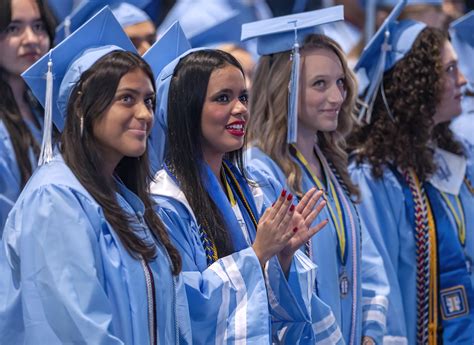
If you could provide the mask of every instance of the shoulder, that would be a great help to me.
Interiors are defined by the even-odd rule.
[[[372,170],[372,166],[367,162],[357,163],[353,161],[349,164],[349,172],[354,183],[358,185],[364,195],[366,189],[370,189],[373,193],[376,190],[380,191],[385,189],[388,193],[394,190],[401,191],[402,187],[399,182],[398,178],[392,169],[387,165],[383,166],[382,177],[374,177]]]

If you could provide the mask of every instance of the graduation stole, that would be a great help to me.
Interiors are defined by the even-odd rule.
[[[405,170],[402,179],[394,167],[393,170],[401,182],[404,191],[407,214],[415,230],[417,266],[417,344],[438,344],[438,330],[443,329],[443,343],[448,344],[472,344],[472,326],[469,306],[472,302],[472,288],[470,280],[465,264],[463,252],[459,242],[453,235],[452,227],[442,204],[442,198],[437,190],[429,183],[422,184],[413,169]]]
[[[209,195],[220,212],[226,224],[226,228],[229,232],[235,251],[239,251],[249,247],[232,207],[232,202],[237,203],[247,227],[251,243],[255,240],[257,225],[258,221],[256,208],[253,197],[247,182],[238,170],[228,161],[223,161],[221,175],[224,179],[226,191],[223,191],[218,179],[206,163],[203,167],[203,183]],[[214,244],[203,228],[201,239],[206,253],[208,266],[217,260],[218,256],[217,250]]]

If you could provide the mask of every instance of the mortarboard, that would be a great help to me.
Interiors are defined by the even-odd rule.
[[[306,36],[312,33],[324,33],[324,29],[320,25],[344,20],[343,6],[335,6],[329,8],[273,18],[245,24],[242,27],[242,33],[241,40],[257,39],[257,50],[260,55],[267,55],[287,51],[292,51],[292,66],[289,90],[287,143],[295,143],[297,135],[298,96],[300,60],[299,48],[303,43]]]
[[[70,93],[83,72],[92,66],[98,59],[114,50],[124,50],[135,52],[137,51],[108,7],[105,7],[70,36],[52,49],[21,75],[39,101],[45,108],[45,126],[39,165],[50,160],[52,156],[52,147],[51,140],[52,122],[62,132],[66,116],[67,104]]]
[[[154,172],[158,171],[162,163],[165,151],[167,123],[167,111],[169,83],[175,67],[183,55],[187,55],[191,50],[191,46],[178,22],[174,22],[166,31],[147,51],[143,56],[144,60],[148,62],[152,69],[154,75],[157,88],[157,94],[156,96],[157,102],[154,125],[151,131],[148,141],[150,147],[149,154],[152,171]],[[173,61],[176,64],[172,65]]]
[[[146,20],[141,20],[147,14],[139,9],[147,5],[150,0],[129,0],[125,1],[121,0],[82,0],[74,9],[58,26],[56,29],[55,43],[57,44],[67,37],[89,19],[102,8],[107,5],[111,6],[112,12],[116,15],[117,19],[122,26],[132,25]],[[133,23],[126,25],[122,23]]]
[[[473,63],[474,51],[474,11],[470,11],[469,13],[451,23],[450,28],[451,41],[458,56],[458,61],[459,67],[468,80],[471,89],[474,89],[474,67]]]
[[[394,8],[385,20],[377,32],[364,49],[354,69],[360,82],[364,80],[368,81],[364,87],[359,88],[359,96],[365,93],[364,102],[359,114],[359,120],[365,119],[369,124],[373,106],[378,88],[381,86],[384,72],[390,69],[410,51],[413,44],[419,34],[426,26],[426,24],[411,20],[403,20],[398,23],[397,19],[407,3],[406,0],[401,0]]]

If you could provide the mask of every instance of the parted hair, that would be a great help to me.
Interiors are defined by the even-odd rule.
[[[136,259],[142,258],[148,261],[153,260],[156,256],[156,248],[154,243],[145,243],[133,229],[137,224],[121,207],[116,198],[116,188],[102,172],[102,159],[99,140],[93,135],[93,127],[101,118],[113,101],[118,86],[122,77],[128,73],[138,69],[143,71],[150,80],[155,89],[153,74],[148,64],[139,56],[131,52],[119,51],[114,51],[107,54],[95,62],[93,66],[83,73],[73,89],[68,103],[65,127],[60,139],[60,148],[66,163],[84,187],[90,193],[103,209],[105,217],[117,234],[126,249]],[[178,274],[181,269],[181,259],[179,253],[171,243],[167,232],[159,217],[153,209],[154,203],[149,194],[149,187],[152,180],[147,151],[140,157],[123,157],[114,171],[115,176],[140,198],[145,207],[144,219],[152,233],[165,247],[171,259],[173,267],[173,274]],[[80,121],[83,116],[83,132],[81,136]]]
[[[358,163],[365,161],[371,165],[373,175],[378,178],[382,176],[384,166],[390,164],[403,170],[413,168],[421,181],[425,180],[436,171],[436,165],[433,158],[435,148],[429,143],[435,143],[439,147],[456,154],[463,154],[462,146],[455,140],[448,123],[442,123],[435,126],[433,118],[440,100],[443,84],[443,77],[444,73],[441,55],[444,44],[448,38],[447,32],[439,29],[427,27],[417,37],[410,52],[383,76],[383,86],[388,106],[394,118],[392,121],[379,88],[372,115],[372,123],[359,126],[355,129],[349,141]]]
[[[251,119],[248,132],[248,140],[251,145],[255,145],[272,158],[284,172],[287,179],[288,186],[298,195],[302,195],[302,172],[300,167],[291,157],[286,139],[287,133],[288,88],[291,72],[291,51],[287,51],[275,54],[262,56],[257,66],[250,99],[250,105]],[[332,166],[336,173],[351,195],[358,200],[360,190],[352,183],[347,169],[348,161],[345,138],[350,132],[355,120],[353,112],[356,100],[357,90],[357,85],[355,77],[347,64],[345,55],[339,45],[329,37],[319,34],[310,34],[305,39],[301,49],[302,62],[306,51],[313,49],[326,49],[336,54],[340,61],[345,75],[345,82],[346,96],[342,104],[339,114],[338,124],[335,131],[317,133],[317,142],[325,157]]]
[[[20,187],[23,188],[32,173],[33,168],[29,159],[29,149],[31,147],[36,157],[40,154],[40,143],[37,143],[27,125],[23,119],[18,106],[15,100],[13,92],[8,82],[8,73],[5,67],[0,65],[0,119],[4,124],[9,134],[20,174]],[[52,13],[43,0],[36,0],[37,5],[51,44],[54,40],[56,23]],[[0,0],[0,38],[5,35],[4,31],[12,21],[12,12],[11,5],[13,0]],[[24,96],[27,102],[31,107],[42,111],[40,106],[28,91]]]
[[[218,258],[234,253],[234,248],[222,215],[203,185],[203,135],[201,125],[203,107],[211,74],[217,70],[229,66],[233,66],[237,68],[244,74],[242,67],[236,59],[230,54],[220,50],[205,49],[191,53],[180,60],[174,71],[169,89],[167,114],[168,118],[168,149],[165,160],[169,168],[176,177],[180,187],[189,203],[200,225],[216,246]],[[237,165],[240,170],[244,175],[242,147],[237,150],[228,153],[223,157]]]

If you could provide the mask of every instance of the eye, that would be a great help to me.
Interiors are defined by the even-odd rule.
[[[21,30],[19,25],[15,24],[9,24],[4,30],[4,34],[14,35],[19,33],[20,31]]]
[[[244,93],[246,94],[241,95],[239,98],[239,100],[242,104],[247,105],[248,103],[248,94]]]
[[[221,94],[216,97],[215,101],[221,103],[226,103],[230,101],[230,97],[226,94]]]
[[[46,27],[44,23],[42,22],[38,22],[33,25],[33,31],[37,33],[44,33],[46,31]]]
[[[155,98],[153,97],[148,97],[146,98],[145,98],[144,102],[146,106],[150,108],[154,108],[155,104]]]
[[[129,105],[133,104],[134,100],[133,96],[129,95],[123,95],[119,97],[119,101],[127,105]]]
[[[336,82],[338,86],[345,88],[346,86],[346,82],[345,78],[341,78],[336,81]]]
[[[325,80],[321,79],[317,79],[319,80],[314,81],[312,86],[315,87],[319,88],[323,88],[327,85],[326,84]]]

